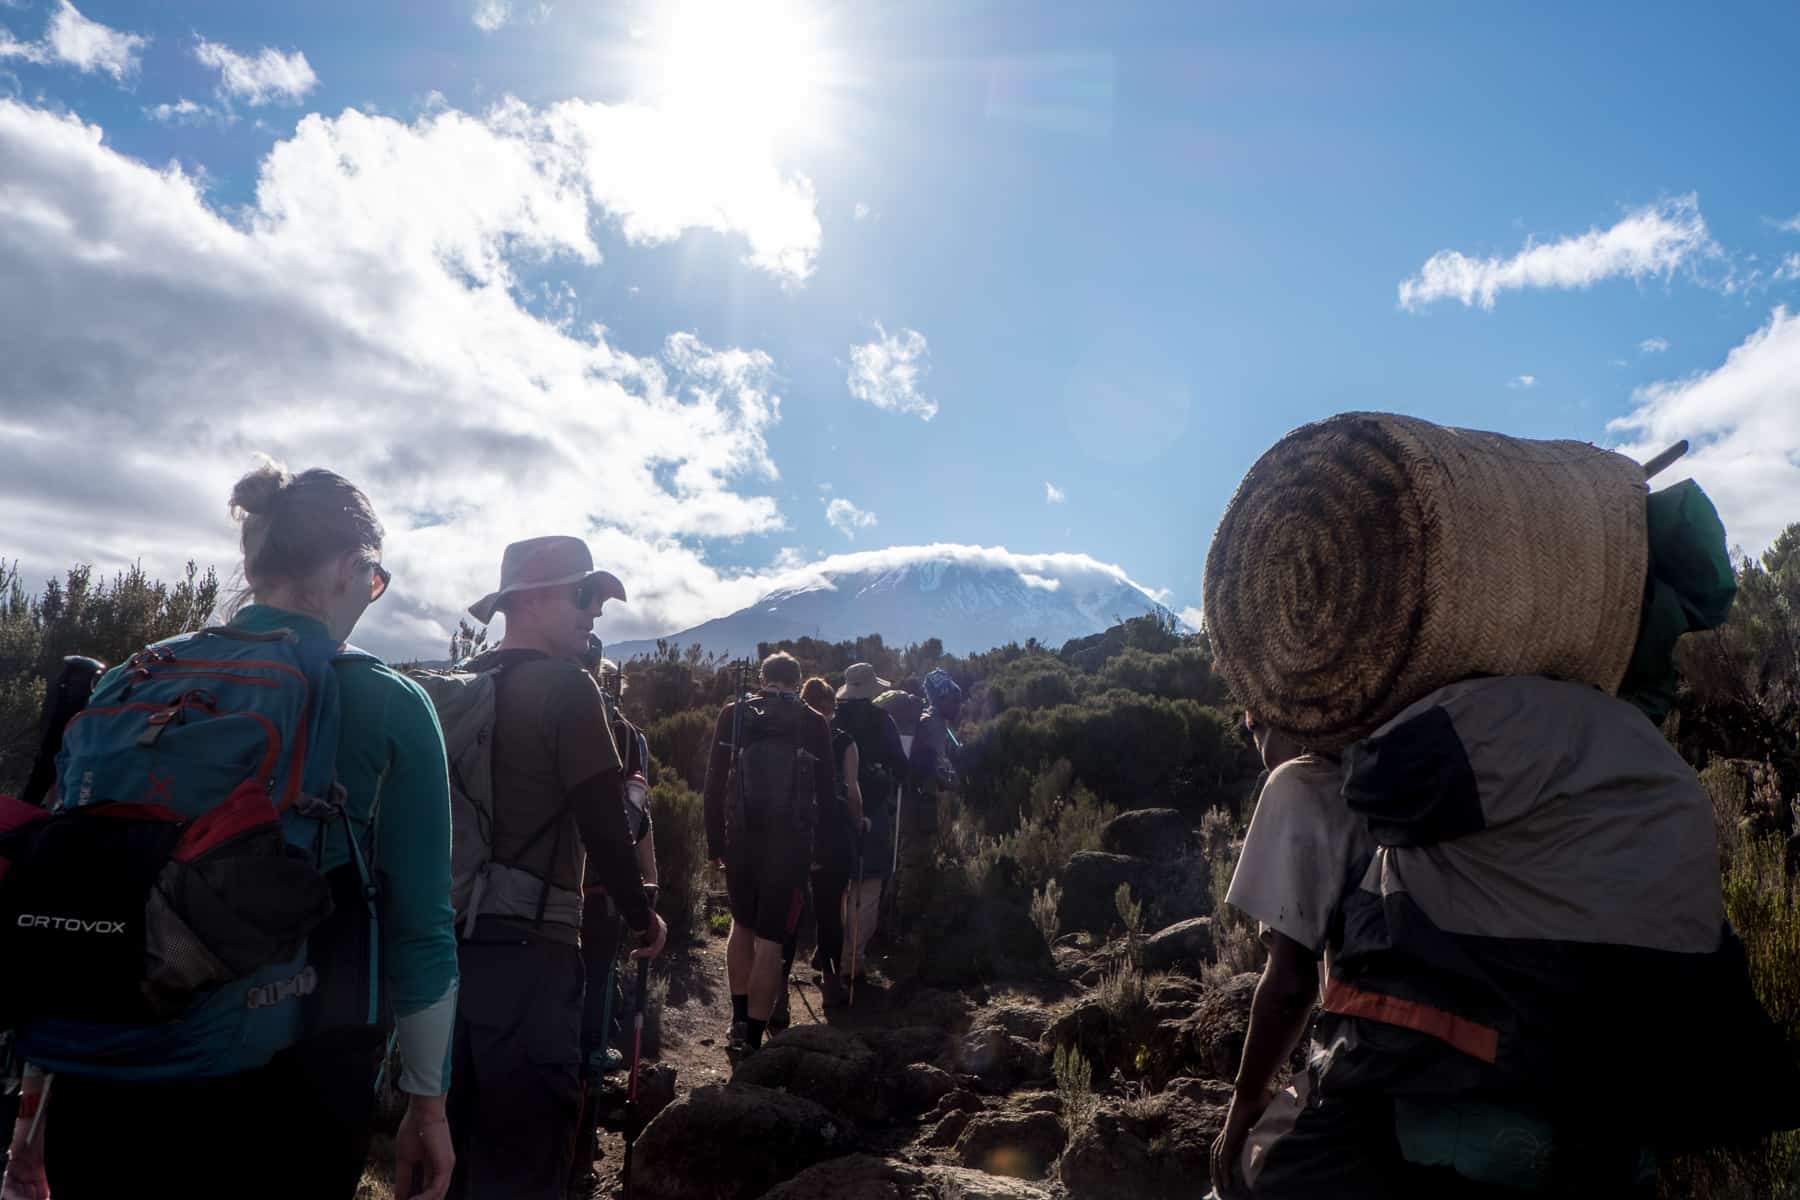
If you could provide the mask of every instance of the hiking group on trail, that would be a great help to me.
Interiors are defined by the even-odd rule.
[[[327,469],[292,475],[270,463],[236,484],[246,594],[227,622],[149,646],[109,671],[73,660],[46,700],[55,765],[0,805],[0,1022],[26,1066],[3,1200],[115,1198],[153,1181],[189,1196],[353,1197],[366,1164],[381,1076],[396,1046],[406,1107],[393,1143],[397,1197],[553,1197],[593,1183],[602,1078],[618,1067],[619,950],[638,966],[634,1027],[640,1040],[647,969],[664,948],[646,736],[627,719],[621,674],[593,636],[593,620],[627,592],[576,537],[532,536],[504,547],[498,587],[467,610],[482,624],[506,616],[500,643],[443,670],[397,671],[348,641],[365,611],[391,588],[380,523],[363,491]],[[1255,921],[1267,953],[1223,1126],[1210,1150],[1211,1185],[1225,1198],[1651,1194],[1658,1156],[1800,1126],[1800,1070],[1750,988],[1745,952],[1725,918],[1710,802],[1655,724],[1671,697],[1675,638],[1723,621],[1733,586],[1716,512],[1691,482],[1647,496],[1640,465],[1573,443],[1526,443],[1376,414],[1353,414],[1295,431],[1259,462],[1233,499],[1206,563],[1207,633],[1266,773],[1225,901]],[[716,715],[704,783],[704,838],[729,900],[727,1052],[740,1061],[788,1022],[788,979],[809,910],[819,931],[812,962],[826,1009],[853,1005],[877,928],[896,938],[927,910],[942,796],[955,785],[962,689],[944,669],[897,686],[856,662],[836,688],[777,651]],[[1677,1017],[1706,1031],[1674,1048],[1665,1027]],[[1541,587],[1551,563],[1588,573]],[[1284,1071],[1304,1039],[1307,1062],[1284,1086]]]
[[[393,582],[380,560],[383,530],[365,494],[335,472],[267,466],[242,478],[229,503],[240,523],[246,593],[228,622],[149,647],[114,669],[73,658],[51,695],[53,744],[22,798],[0,797],[0,956],[14,982],[0,1001],[0,1031],[13,1030],[26,1075],[3,1188],[6,1199],[124,1195],[200,1128],[208,1131],[205,1153],[183,1152],[179,1174],[184,1195],[353,1196],[366,1165],[383,1062],[397,1045],[406,1110],[395,1138],[397,1196],[552,1197],[593,1180],[600,1078],[616,1067],[617,951],[642,964],[663,950],[646,737],[624,717],[621,674],[591,632],[605,602],[627,596],[576,537],[534,537],[505,547],[498,588],[468,608],[481,623],[507,618],[499,644],[445,670],[396,671],[348,642],[361,617]],[[782,957],[815,893],[824,898],[819,964],[834,1004],[875,922],[871,910],[854,945],[840,931],[864,821],[858,779],[891,779],[907,769],[893,722],[871,707],[857,728],[885,723],[864,772],[853,736],[798,699],[799,663],[780,654],[763,664],[763,685],[721,714],[706,828],[725,870],[735,924],[729,950],[736,1050],[754,1050],[785,991]],[[881,787],[874,803],[891,816],[892,788]]]

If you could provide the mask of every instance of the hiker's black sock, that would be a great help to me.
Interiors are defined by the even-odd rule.
[[[734,1022],[748,1021],[748,1007],[749,999],[748,994],[732,994],[731,998],[733,1017]]]
[[[758,1020],[754,1018],[748,1018],[748,1043],[752,1049],[760,1049],[767,1024],[766,1020]]]

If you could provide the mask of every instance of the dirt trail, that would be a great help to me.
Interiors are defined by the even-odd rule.
[[[703,934],[683,945],[665,950],[661,965],[668,981],[668,995],[661,1011],[660,1045],[654,1058],[647,1051],[643,1064],[671,1064],[677,1069],[677,1097],[704,1085],[729,1082],[733,1070],[724,1049],[732,1013],[726,974],[726,938]],[[793,1025],[824,1023],[825,1015],[814,972],[802,961],[796,963],[790,987],[790,1017]],[[622,1198],[623,1139],[617,1132],[602,1131],[602,1158],[593,1164],[598,1180],[591,1197]]]

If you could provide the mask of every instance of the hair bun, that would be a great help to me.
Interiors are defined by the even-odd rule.
[[[283,490],[291,485],[293,478],[283,466],[273,460],[266,459],[261,466],[244,475],[234,486],[229,503],[233,511],[246,517],[262,516],[268,513]]]

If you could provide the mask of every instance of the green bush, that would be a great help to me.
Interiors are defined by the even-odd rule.
[[[660,780],[650,791],[661,891],[657,908],[674,933],[693,933],[704,910],[711,868],[706,849],[703,801],[701,795],[674,778]]]
[[[1057,1047],[1054,1053],[1052,1066],[1058,1094],[1062,1101],[1062,1120],[1071,1136],[1080,1131],[1091,1119],[1098,1106],[1098,1100],[1094,1090],[1091,1064],[1072,1044]]]
[[[1070,762],[1061,760],[1031,776],[1018,812],[1017,825],[994,844],[994,855],[1012,860],[1016,864],[1021,886],[1034,890],[1052,880],[1078,850],[1099,850],[1101,829],[1118,814],[1115,808],[1098,800],[1094,793],[1074,779]]]
[[[965,739],[965,788],[979,812],[1004,811],[1016,788],[1015,775],[1042,762],[1068,759],[1076,776],[1105,799],[1127,808],[1162,802],[1196,811],[1233,797],[1256,771],[1237,736],[1231,714],[1190,700],[1172,700],[1116,689],[1088,696],[1080,702],[1043,709],[1010,708],[993,721],[971,731]]]
[[[1760,838],[1741,844],[1723,879],[1727,913],[1746,949],[1753,986],[1766,1012],[1787,1035],[1791,1052],[1800,1052],[1800,881],[1786,874],[1786,849],[1781,838]],[[1700,1167],[1712,1179],[1724,1181],[1705,1194],[1783,1198],[1800,1196],[1800,1131],[1777,1133],[1753,1149],[1713,1152]]]
[[[658,766],[666,769],[696,792],[702,790],[711,751],[717,713],[701,709],[689,709],[655,722],[644,730],[653,758]]]
[[[974,699],[975,715],[991,717],[1013,708],[1046,708],[1074,702],[1078,696],[1079,673],[1047,652],[1022,657],[1002,666],[983,682]]]
[[[70,569],[62,579],[50,579],[40,594],[27,593],[17,565],[0,564],[0,791],[14,791],[27,779],[39,742],[39,720],[46,679],[55,674],[64,655],[82,654],[112,665],[152,642],[203,626],[213,615],[220,598],[219,580],[211,569],[201,573],[191,562],[183,579],[171,585],[151,578],[137,565],[106,580],[83,564]]]
[[[1169,699],[1189,699],[1212,705],[1227,705],[1231,702],[1224,686],[1213,674],[1210,654],[1202,646],[1182,646],[1166,653],[1153,653],[1137,648],[1128,648],[1106,662],[1097,674],[1101,690],[1119,688]]]

